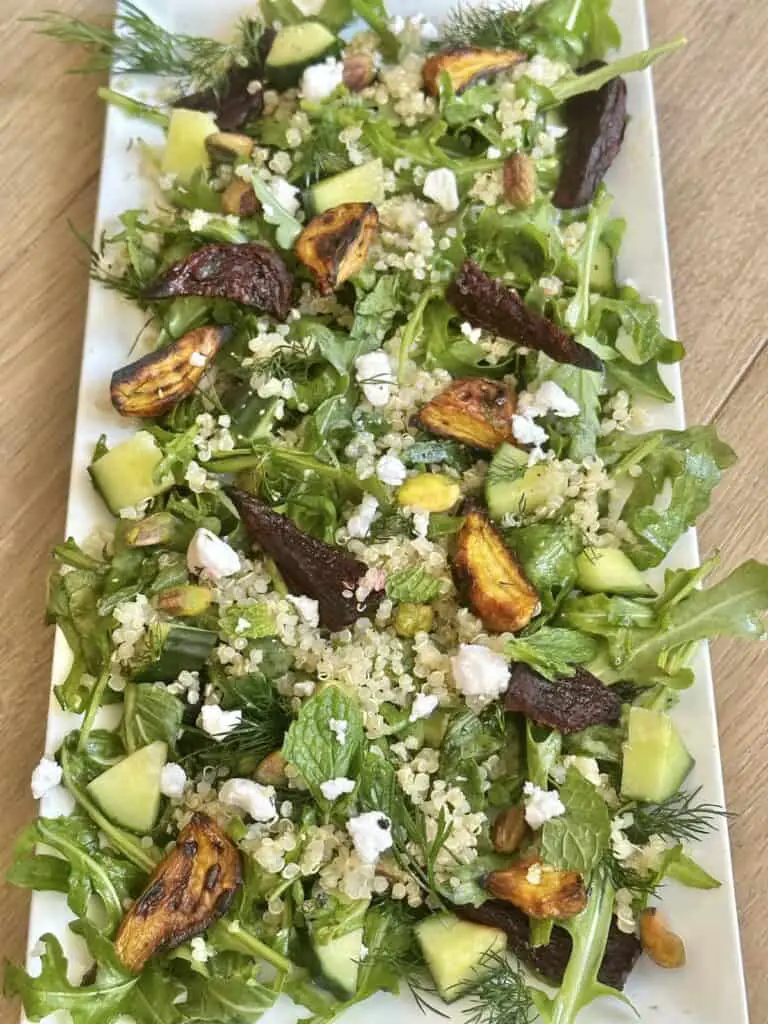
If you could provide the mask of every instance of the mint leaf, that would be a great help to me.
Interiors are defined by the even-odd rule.
[[[359,705],[335,685],[325,687],[304,704],[286,735],[283,747],[283,755],[300,773],[316,800],[324,807],[328,804],[320,789],[321,782],[340,777],[356,777],[359,769],[358,762],[363,741],[363,718]],[[346,722],[346,730],[332,728],[332,722]]]
[[[125,691],[124,711],[121,730],[126,749],[129,753],[156,741],[164,741],[171,752],[175,752],[181,729],[184,706],[180,700],[161,685],[147,684],[129,684]]]
[[[573,871],[588,877],[600,863],[610,844],[611,819],[608,808],[592,784],[585,779],[576,769],[570,768],[559,793],[567,812],[563,815],[547,821],[542,830],[541,854],[545,862],[556,868]]]
[[[386,591],[388,598],[397,603],[427,604],[437,600],[441,595],[443,588],[441,581],[431,575],[421,567],[416,567],[400,570],[390,575],[386,583]]]
[[[598,644],[593,638],[577,630],[544,626],[529,637],[510,637],[505,646],[505,652],[511,660],[527,664],[551,681],[564,676],[574,676],[574,666],[591,661],[598,653]]]

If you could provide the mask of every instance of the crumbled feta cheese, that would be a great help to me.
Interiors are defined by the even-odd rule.
[[[546,431],[527,416],[517,414],[513,414],[512,423],[513,435],[520,444],[539,447],[549,439]]]
[[[479,704],[486,704],[498,697],[508,689],[510,675],[508,662],[502,655],[480,644],[461,644],[457,655],[451,658],[451,664],[455,685],[468,699],[472,699]]]
[[[242,711],[238,709],[226,711],[216,704],[210,704],[203,707],[198,721],[201,729],[219,743],[242,722]]]
[[[532,419],[546,415],[551,412],[556,416],[564,418],[571,418],[579,415],[580,407],[578,403],[564,392],[560,386],[551,381],[544,381],[535,392],[524,392],[519,396],[518,407],[520,413]]]
[[[620,888],[616,893],[615,897],[614,912],[618,929],[625,934],[634,934],[636,927],[634,912],[632,907],[633,897],[631,890],[624,888]]]
[[[346,734],[348,727],[348,720],[332,718],[329,721],[329,728],[334,734],[338,743],[343,745],[346,740]]]
[[[330,801],[334,801],[341,796],[352,792],[355,787],[354,781],[344,777],[338,777],[320,783],[320,789],[324,797]]]
[[[316,628],[319,623],[319,605],[317,600],[305,596],[287,595],[287,599],[296,609],[304,622],[311,627]]]
[[[269,183],[268,186],[275,199],[283,208],[288,213],[292,216],[297,213],[300,205],[299,194],[299,189],[292,185],[282,177],[273,177]]]
[[[190,355],[188,360],[190,365],[197,368],[204,367],[207,362],[207,360],[204,354],[198,351],[193,351]]]
[[[534,862],[528,869],[526,879],[529,884],[536,886],[540,885],[542,880],[542,866],[540,862]]]
[[[439,704],[439,698],[434,695],[419,692],[414,699],[409,717],[410,722],[429,717]]]
[[[342,84],[343,76],[343,64],[334,58],[330,58],[323,63],[311,65],[304,70],[301,81],[301,93],[303,98],[312,102],[320,102],[328,97]]]
[[[419,510],[413,512],[413,520],[412,524],[414,533],[417,538],[427,538],[429,528],[430,516],[429,512]]]
[[[453,172],[446,168],[438,168],[430,171],[426,176],[422,188],[423,195],[434,201],[446,212],[453,212],[458,209],[459,201],[456,178]]]
[[[572,755],[566,755],[563,759],[563,766],[567,773],[568,768],[572,767],[581,774],[584,779],[592,784],[595,788],[600,789],[603,783],[603,780],[598,762],[596,758]]]
[[[495,160],[501,158],[501,151],[498,147],[492,146],[488,148],[486,155],[488,159]]]
[[[277,816],[277,812],[275,804],[275,792],[273,788],[244,778],[233,778],[227,780],[222,786],[219,792],[219,799],[222,803],[243,811],[255,821],[265,822],[274,820]]]
[[[213,953],[206,944],[205,939],[201,936],[196,936],[191,940],[190,945],[191,958],[194,962],[203,964],[206,963]]]
[[[376,862],[380,854],[391,848],[392,842],[391,823],[387,816],[377,811],[369,811],[361,814],[348,820],[346,827],[351,837],[356,851],[363,862],[371,864]]]
[[[565,808],[557,791],[550,791],[542,789],[531,782],[526,782],[523,790],[525,799],[525,818],[528,825],[534,830],[538,830],[549,820],[560,816],[565,813]]]
[[[38,800],[61,783],[63,775],[62,768],[54,759],[44,756],[33,771],[31,778],[31,787],[33,798]]]
[[[363,538],[367,536],[378,509],[378,500],[371,495],[366,495],[357,509],[347,522],[347,532],[351,538]]]
[[[197,233],[203,230],[212,219],[212,214],[206,211],[200,209],[196,209],[189,212],[187,219],[190,232]]]
[[[160,785],[160,791],[162,795],[174,799],[182,797],[187,779],[187,776],[184,770],[179,764],[173,763],[168,763],[163,768],[161,772]]]
[[[538,285],[546,298],[553,298],[558,296],[562,293],[563,284],[560,278],[553,276],[544,276],[539,279]]]
[[[355,366],[357,378],[362,387],[365,397],[370,404],[376,407],[383,407],[389,400],[391,386],[395,381],[388,355],[383,351],[379,350],[358,357],[355,361]]]
[[[398,486],[404,482],[407,476],[407,470],[404,464],[397,456],[390,454],[386,454],[379,459],[376,466],[376,475],[381,482],[390,486]]]
[[[239,557],[232,547],[207,528],[199,528],[194,534],[187,550],[187,564],[190,571],[194,573],[204,572],[215,581],[238,573],[241,569],[241,562]]]

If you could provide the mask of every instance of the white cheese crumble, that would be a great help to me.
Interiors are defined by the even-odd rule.
[[[31,778],[31,787],[33,798],[38,800],[61,783],[63,775],[62,768],[54,759],[44,756],[33,771]]]
[[[199,209],[195,209],[190,212],[187,217],[189,229],[192,233],[197,233],[203,230],[212,219],[213,215],[206,211]]]
[[[198,351],[193,351],[189,357],[189,364],[196,368],[205,367],[207,360],[204,354]]]
[[[161,772],[160,783],[160,791],[163,796],[174,799],[178,799],[182,797],[187,779],[186,773],[180,765],[175,763],[167,763],[163,768]]]
[[[544,381],[535,392],[524,392],[519,396],[518,409],[521,414],[533,419],[546,415],[551,412],[556,416],[564,418],[572,418],[580,414],[580,406],[576,401],[566,394],[564,390],[553,381]]]
[[[199,726],[204,732],[219,743],[242,722],[242,711],[238,709],[227,711],[215,704],[203,706],[198,720]]]
[[[316,628],[319,624],[319,605],[317,600],[305,596],[287,595],[287,600],[295,607],[304,623],[312,628]]]
[[[376,467],[376,475],[381,482],[390,486],[398,486],[404,482],[407,476],[407,470],[404,464],[397,456],[390,454],[385,454],[378,461]]]
[[[298,212],[300,204],[299,195],[299,189],[292,185],[285,179],[279,176],[271,179],[268,186],[275,199],[286,212],[293,216]]]
[[[534,862],[528,869],[526,879],[528,883],[534,886],[540,885],[542,880],[542,866],[540,862]]]
[[[547,432],[529,417],[515,413],[512,418],[512,428],[514,437],[521,445],[531,445],[538,448],[548,440]]]
[[[523,792],[525,799],[525,818],[528,825],[534,830],[539,830],[547,821],[565,814],[565,808],[557,792],[544,790],[529,781],[525,783]]]
[[[508,662],[504,656],[480,644],[461,644],[457,655],[451,658],[451,665],[454,681],[457,688],[470,701],[478,705],[486,704],[497,698],[508,689],[510,675]]]
[[[324,797],[330,801],[334,801],[343,795],[351,793],[355,787],[354,781],[344,777],[338,777],[320,783],[320,789]]]
[[[435,201],[445,212],[453,212],[458,209],[459,201],[456,178],[453,172],[446,168],[438,168],[430,171],[426,176],[422,188],[424,196]]]
[[[355,361],[355,368],[358,381],[361,385],[365,397],[370,404],[376,407],[383,407],[388,403],[390,395],[390,388],[395,381],[388,355],[384,352],[379,350],[359,356]]]
[[[228,544],[211,531],[205,528],[199,528],[192,538],[187,551],[187,564],[190,571],[194,573],[205,572],[213,581],[236,574],[241,570],[241,561],[236,551]]]
[[[352,839],[356,851],[361,860],[371,865],[377,861],[380,854],[391,848],[392,844],[391,822],[386,816],[377,811],[369,811],[349,819],[345,825]]]
[[[329,58],[323,63],[311,65],[305,69],[301,82],[301,93],[303,98],[312,102],[320,102],[328,97],[342,84],[343,76],[343,63],[333,58]]]
[[[632,891],[623,887],[616,891],[614,910],[618,930],[625,934],[635,934],[636,922],[632,905],[633,897]]]
[[[347,522],[347,532],[351,538],[364,538],[367,536],[378,509],[378,501],[373,495],[366,495],[357,509]]]
[[[197,963],[203,964],[207,962],[210,957],[213,956],[213,952],[208,946],[202,936],[195,936],[190,943],[190,948],[191,960]]]
[[[226,781],[222,786],[219,792],[219,800],[226,805],[243,811],[255,821],[262,822],[272,821],[277,817],[274,788],[243,778],[233,778]]]
[[[409,717],[410,722],[429,717],[437,707],[439,703],[439,698],[435,695],[418,692],[415,697],[411,709]]]
[[[329,721],[329,728],[334,734],[338,743],[343,745],[346,740],[346,735],[349,722],[345,719],[330,718]]]

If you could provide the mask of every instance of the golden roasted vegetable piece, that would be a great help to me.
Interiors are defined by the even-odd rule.
[[[379,219],[376,207],[370,203],[345,203],[330,209],[310,220],[297,239],[295,250],[297,258],[314,273],[319,292],[326,295],[359,272],[365,264],[370,246],[378,231]]]
[[[478,509],[470,509],[458,535],[457,550],[453,560],[454,575],[460,592],[464,594],[471,608],[489,630],[515,633],[527,626],[540,609],[539,596],[525,576],[518,562],[486,515]]]
[[[486,888],[494,897],[509,902],[532,917],[561,920],[573,917],[582,911],[587,905],[587,893],[581,876],[576,872],[556,869],[537,860],[526,859],[504,869],[491,872],[486,879]]]
[[[424,406],[418,415],[419,422],[427,430],[440,436],[454,439],[478,449],[493,451],[505,442],[514,442],[512,421],[516,406],[516,396],[502,383],[482,378],[467,378],[454,381],[447,390],[438,395]]]
[[[139,417],[157,417],[169,410],[194,390],[228,334],[228,328],[208,326],[194,329],[166,347],[145,356],[113,373],[110,388],[112,404],[121,415]]]
[[[666,921],[656,908],[648,908],[641,913],[639,920],[639,926],[640,938],[643,949],[647,954],[657,965],[667,969],[675,969],[684,966],[686,962],[686,953],[683,941],[679,936],[670,929]]]
[[[175,847],[156,867],[144,891],[122,921],[115,940],[115,951],[126,968],[135,972],[140,971],[151,957],[159,952],[171,949],[201,933],[225,913],[242,883],[242,863],[240,851],[211,818],[197,813],[179,835]]]
[[[205,146],[213,157],[222,160],[232,160],[238,158],[247,160],[251,156],[255,144],[253,139],[246,135],[234,132],[216,132],[206,137]]]
[[[240,179],[235,179],[227,187],[222,194],[222,209],[225,214],[246,218],[254,216],[262,206],[251,184]]]
[[[526,58],[522,52],[489,49],[469,46],[458,46],[438,53],[427,59],[423,66],[422,74],[425,91],[434,97],[439,95],[440,76],[443,72],[448,74],[455,93],[459,93],[471,84],[509,69]]]
[[[522,804],[516,804],[501,811],[494,821],[491,835],[494,848],[497,852],[504,854],[512,854],[518,850],[529,830],[525,818],[525,811]]]

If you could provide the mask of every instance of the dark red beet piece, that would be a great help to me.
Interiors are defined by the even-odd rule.
[[[510,682],[505,699],[505,706],[508,711],[519,712],[539,725],[546,725],[568,735],[596,724],[615,724],[619,719],[622,705],[619,696],[583,667],[576,668],[573,677],[563,677],[551,682],[524,663],[513,663],[511,667]]]

